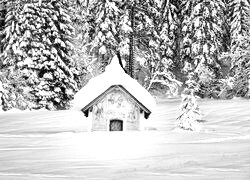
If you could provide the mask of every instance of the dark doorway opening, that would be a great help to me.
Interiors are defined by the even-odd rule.
[[[112,131],[123,131],[123,121],[121,120],[113,119],[115,120],[110,120],[109,130]]]

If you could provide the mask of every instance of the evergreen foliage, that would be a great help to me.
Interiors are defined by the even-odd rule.
[[[244,37],[239,36],[239,38],[237,38],[238,46],[236,50],[235,51],[228,54],[226,55],[230,57],[231,61],[230,77],[233,79],[233,86],[232,88],[235,95],[235,96],[244,97],[250,97],[250,59],[250,47],[249,49],[250,42],[249,40],[250,36],[248,35]]]
[[[249,30],[249,21],[250,5],[248,0],[230,0],[229,3],[230,21],[230,26],[231,44],[231,51],[235,51],[239,45],[238,43],[239,43],[238,37],[241,36],[245,36],[248,34]]]
[[[135,56],[140,56],[144,61],[141,65],[147,68],[151,72],[147,74],[144,85],[148,89],[152,89],[159,85],[168,88],[172,92],[177,92],[177,85],[180,84],[175,78],[172,72],[171,65],[175,56],[176,44],[175,32],[177,28],[178,19],[177,18],[177,9],[173,2],[163,1],[132,1],[134,0],[121,2],[111,0],[113,1],[95,1],[89,3],[88,12],[85,25],[86,29],[84,35],[86,42],[90,47],[92,54],[102,61],[102,68],[106,65],[111,57],[116,54],[125,61],[128,61],[130,53],[130,46],[133,42]],[[134,39],[132,43],[131,34],[133,33]],[[131,18],[131,11],[132,7],[134,12]],[[134,62],[135,66],[139,66],[137,62]],[[134,22],[134,27],[132,27],[132,19]]]
[[[5,43],[3,56],[4,58],[3,66],[13,72],[18,70],[22,79],[24,80],[25,84],[22,88],[27,98],[27,93],[31,94],[32,99],[31,100],[34,104],[29,108],[40,108],[55,109],[68,107],[69,103],[77,89],[77,71],[75,67],[75,64],[71,57],[72,44],[70,42],[70,38],[74,30],[71,25],[71,21],[69,16],[66,11],[66,6],[65,1],[47,0],[40,3],[40,1],[24,2],[17,4],[21,7],[7,6],[9,7],[6,20],[5,37],[4,41]]]
[[[3,32],[5,24],[6,7],[5,5],[7,4],[3,1],[0,1],[0,54],[3,50],[3,46],[2,42],[3,36]]]
[[[217,79],[221,77],[221,64],[218,57],[223,51],[223,42],[222,42],[224,35],[224,20],[225,4],[220,0],[219,1],[215,0],[210,1],[206,0],[197,0],[193,1],[189,0],[182,1],[182,30],[183,36],[182,41],[181,56],[184,62],[184,71],[187,63],[191,64],[194,68],[194,72],[198,73],[199,78],[198,82],[200,85],[205,84],[210,82],[214,79]]]
[[[177,118],[177,127],[182,128],[180,129],[195,131],[199,131],[201,130],[201,126],[199,122],[201,120],[202,114],[197,103],[195,95],[195,91],[197,91],[197,83],[195,82],[197,79],[196,75],[193,73],[189,73],[188,79],[187,83],[186,81],[187,86],[184,91],[182,95],[181,115]]]
[[[249,50],[250,42],[249,40],[250,36],[249,31],[250,5],[248,0],[242,0],[238,1],[232,0],[230,2],[230,28],[231,44],[230,51],[227,55],[231,58],[231,65],[230,74],[233,78],[234,83],[233,90],[236,96],[246,97],[245,96],[249,97],[250,93],[250,83],[249,85],[250,75]]]
[[[84,86],[89,79],[101,73],[114,55],[118,56],[120,63],[127,72],[132,68],[136,79],[147,89],[152,92],[162,92],[172,95],[177,95],[181,90],[179,86],[187,87],[184,94],[183,104],[194,103],[194,96],[218,98],[230,98],[234,96],[249,97],[250,91],[250,73],[249,56],[250,48],[249,19],[250,5],[248,0],[136,0],[121,1],[113,0],[102,1],[96,0],[91,1],[87,0],[0,0],[0,52],[1,102],[5,110],[12,108],[31,109],[37,108],[58,109],[68,107],[70,102],[78,88]],[[195,88],[191,87],[190,82]]]
[[[101,61],[102,66],[101,64],[102,72],[109,61],[109,58],[113,56],[118,50],[120,38],[119,33],[120,29],[119,26],[120,18],[123,18],[124,21],[128,17],[121,17],[120,11],[118,6],[118,2],[112,0],[110,1],[93,1],[88,4],[87,11],[84,15],[84,20],[85,20],[84,24],[85,30],[84,28],[83,36],[85,41],[85,45],[88,45],[90,51],[89,53],[93,56],[97,56],[98,60]],[[124,27],[126,24],[126,22],[123,22]]]
[[[169,89],[170,94],[178,94],[178,87],[181,83],[176,80],[173,72],[173,63],[175,58],[177,54],[176,49],[177,51],[177,34],[176,34],[178,27],[179,22],[177,12],[178,14],[178,10],[174,2],[176,1],[162,1],[162,4],[155,4],[155,8],[153,12],[153,18],[150,19],[151,25],[151,31],[146,31],[150,33],[148,35],[149,39],[147,43],[149,48],[147,53],[149,54],[147,64],[148,62],[152,77],[148,77],[149,81],[148,89],[153,88],[155,84],[159,84]]]

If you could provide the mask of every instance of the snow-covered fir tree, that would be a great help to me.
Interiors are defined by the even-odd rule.
[[[66,11],[67,7],[66,1],[47,0],[45,1],[33,1],[29,2],[25,1],[16,2],[19,8],[9,6],[9,10],[7,13],[7,25],[5,29],[4,61],[4,65],[9,71],[13,72],[18,71],[21,77],[25,82],[21,89],[25,98],[27,94],[31,94],[31,99],[28,99],[30,108],[40,108],[55,109],[68,107],[69,103],[77,89],[77,72],[74,61],[72,60],[71,55],[72,45],[70,41],[71,36],[74,31],[72,27],[70,18]]]
[[[235,51],[229,53],[225,56],[229,56],[231,60],[231,65],[230,74],[229,78],[231,78],[233,82],[233,87],[232,85],[233,92],[235,96],[246,97],[250,98],[250,60],[249,62],[250,56],[250,35],[240,36],[237,39],[237,43],[238,45]]]
[[[181,24],[181,31],[182,35],[181,40],[181,50],[180,48],[181,59],[183,64],[187,63],[192,64],[190,63],[194,63],[191,54],[192,35],[193,27],[190,25],[191,21],[191,17],[190,19],[192,9],[193,9],[192,5],[192,1],[188,0],[183,0],[180,6],[181,12],[180,11],[181,16],[181,20],[180,18]]]
[[[84,86],[88,81],[90,79],[98,74],[99,74],[98,67],[100,67],[100,62],[98,62],[97,57],[93,56],[91,48],[89,41],[89,38],[84,34],[86,30],[86,24],[88,17],[88,2],[83,0],[83,1],[68,0],[69,6],[69,8],[67,9],[72,20],[72,25],[74,29],[75,33],[74,38],[73,36],[72,42],[74,50],[72,57],[76,63],[76,65],[79,71],[79,86],[80,88]]]
[[[1,80],[4,97],[5,109],[13,107],[32,108],[46,108],[50,109],[67,107],[77,89],[78,78],[81,78],[81,86],[84,86],[87,81],[101,72],[113,56],[117,55],[122,66],[127,70],[132,57],[135,72],[135,78],[150,91],[173,94],[177,92],[179,82],[177,78],[185,84],[190,72],[194,72],[196,78],[194,82],[196,87],[191,94],[214,97],[213,93],[227,98],[227,92],[246,97],[250,93],[249,72],[249,16],[250,8],[248,0],[151,0],[144,1],[138,0],[119,1],[115,0],[102,1],[76,0],[0,0],[0,48],[2,52],[0,56]],[[228,52],[226,57],[231,60],[226,63],[232,64],[228,74],[225,66],[219,57],[224,51]],[[82,71],[79,75],[76,67]],[[225,88],[221,88],[223,83]]]
[[[149,12],[148,17],[145,21],[147,26],[142,26],[141,32],[146,38],[142,39],[141,42],[146,45],[146,58],[147,60],[145,65],[150,69],[150,75],[147,79],[146,84],[148,81],[147,87],[148,91],[151,88],[157,88],[157,86],[163,86],[163,88],[168,89],[168,93],[171,95],[175,95],[178,91],[178,87],[181,83],[177,81],[173,73],[173,62],[177,54],[176,50],[177,48],[177,36],[176,34],[178,27],[179,20],[177,14],[178,9],[174,3],[176,1],[168,1],[164,0],[151,4],[151,8]]]
[[[24,110],[34,106],[34,102],[31,100],[34,100],[33,95],[25,90],[24,87],[28,86],[29,85],[22,75],[23,75],[21,71],[17,69],[11,68],[7,69],[2,69],[1,72],[0,79],[2,83],[2,105],[1,109],[5,111],[15,108],[22,110]]]
[[[140,64],[148,69],[151,72],[147,74],[146,82],[144,83],[145,87],[149,89],[156,85],[164,86],[164,88],[171,88],[171,91],[176,91],[178,81],[176,81],[171,70],[171,66],[175,53],[176,44],[175,39],[175,31],[177,27],[176,7],[171,0],[170,4],[169,1],[137,1],[133,0],[120,2],[111,0],[112,1],[93,1],[88,4],[88,11],[85,26],[86,31],[84,35],[86,43],[92,51],[92,55],[97,56],[99,61],[103,61],[103,68],[108,62],[109,58],[116,54],[122,58],[120,59],[127,61],[131,55],[130,48],[131,43],[133,43],[133,53],[137,56],[141,56],[145,63]],[[134,62],[135,66],[137,66],[138,62]],[[133,7],[133,16],[131,13]],[[131,35],[133,35],[133,40],[131,39]]]
[[[239,36],[245,36],[248,34],[249,30],[249,18],[250,8],[250,4],[248,0],[229,0],[229,8],[230,26],[231,44],[231,51],[235,51],[239,45],[238,44],[240,43],[238,39]]]
[[[189,71],[188,79],[186,83],[187,87],[185,88],[183,93],[182,95],[181,114],[177,119],[177,127],[185,130],[196,131],[200,131],[201,129],[201,124],[198,122],[201,120],[202,114],[196,100],[195,92],[197,92],[198,87],[196,82],[197,80],[197,74],[190,72]]]
[[[3,32],[5,24],[6,7],[6,2],[1,0],[0,1],[0,54],[3,50],[3,43],[1,42],[3,38]]]
[[[17,34],[15,31],[16,27],[15,24],[17,24],[17,18],[18,18],[15,14],[17,11],[18,13],[21,8],[21,1],[17,0],[18,1],[12,0],[8,1],[6,0],[2,0],[1,3],[4,4],[5,11],[4,14],[4,26],[2,31],[1,32],[3,39],[1,39],[1,45],[3,45],[1,50],[2,52],[0,56],[1,60],[0,65],[1,70],[0,74],[2,86],[2,109],[4,110],[8,110],[19,105],[22,110],[26,105],[25,106],[24,103],[23,99],[23,95],[19,88],[19,84],[22,83],[19,78],[17,78],[18,71],[14,70],[15,69],[14,64],[12,59],[16,58],[18,57],[14,57],[14,55],[10,53],[10,50],[14,44],[15,42],[15,38],[17,38]],[[6,41],[10,42],[9,43],[8,45]],[[16,47],[14,46],[13,46],[14,49]]]
[[[134,0],[124,1],[117,1],[113,0],[107,1],[93,1],[87,2],[83,0],[82,3],[87,5],[85,15],[84,31],[83,35],[85,43],[85,46],[88,50],[88,52],[91,56],[96,57],[101,65],[101,71],[103,71],[105,67],[109,62],[110,58],[114,56],[115,54],[118,55],[121,64],[125,69],[125,64],[126,63],[122,64],[121,60],[127,60],[129,56],[130,51],[129,53],[130,36],[132,32],[131,23],[131,19],[130,12],[131,6],[134,2]]]
[[[184,0],[181,7],[182,21],[182,30],[183,36],[182,41],[181,56],[184,62],[191,63],[194,68],[195,73],[197,73],[199,77],[198,81],[200,85],[209,83],[214,79],[220,78],[221,74],[221,64],[218,57],[223,50],[223,38],[224,29],[223,31],[225,5],[222,0]]]
[[[250,14],[250,4],[248,0],[230,0],[229,9],[231,19],[230,20],[230,32],[231,42],[230,51],[229,55],[231,60],[231,66],[230,73],[233,78],[234,82],[233,89],[236,96],[242,96],[242,97],[246,96],[250,97],[250,85],[249,83],[250,75],[249,50],[250,42],[249,40],[250,36],[249,32],[250,28],[249,24]]]
[[[0,76],[0,111],[3,110],[8,110],[8,108],[6,107],[8,103],[7,102],[7,95],[6,88],[7,90],[6,86],[6,83],[3,82],[3,78],[5,77]]]
[[[122,15],[117,4],[122,2],[117,2],[113,0],[109,1],[92,1],[87,3],[87,7],[86,11],[84,15],[85,16],[84,29],[83,37],[85,41],[85,44],[89,50],[90,55],[98,58],[99,62],[101,62],[101,67],[104,71],[104,67],[108,64],[110,58],[118,51],[119,41],[120,37],[118,32],[119,30],[118,26],[120,22],[119,19]]]

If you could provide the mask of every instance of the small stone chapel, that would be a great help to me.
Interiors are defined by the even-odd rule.
[[[75,96],[74,101],[74,105],[76,109],[81,110],[86,117],[88,122],[90,131],[123,131],[144,130],[144,121],[148,119],[155,105],[155,101],[148,91],[143,87],[134,79],[124,72],[123,68],[120,65],[117,57],[115,56],[112,60],[110,64],[106,67],[105,72],[96,77],[91,79]]]

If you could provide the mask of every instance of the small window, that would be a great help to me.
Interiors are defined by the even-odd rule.
[[[113,119],[115,120],[110,120],[109,130],[112,131],[123,131],[123,121],[121,120]]]

